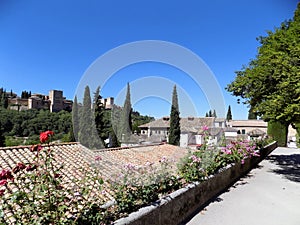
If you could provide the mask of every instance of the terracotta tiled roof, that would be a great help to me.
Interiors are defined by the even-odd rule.
[[[162,157],[165,157],[176,164],[189,150],[168,144],[137,147],[128,147],[108,149],[98,150],[90,150],[77,143],[66,143],[64,144],[56,144],[51,146],[52,151],[55,151],[55,158],[58,166],[63,165],[63,180],[66,182],[72,182],[72,179],[81,177],[83,175],[78,172],[81,167],[87,170],[91,170],[95,166],[100,169],[100,171],[104,178],[109,179],[113,175],[118,173],[123,169],[125,164],[130,163],[134,164],[137,166],[142,166],[149,162],[157,164]],[[0,148],[0,170],[5,169],[13,169],[17,163],[22,162],[25,164],[34,162],[35,153],[30,151],[30,146],[18,146],[16,147],[12,147]],[[102,160],[96,162],[94,158],[100,156]]]
[[[145,124],[138,126],[141,128],[149,128],[147,127],[154,128],[168,128],[170,127],[169,118],[170,117],[165,117],[158,119]]]

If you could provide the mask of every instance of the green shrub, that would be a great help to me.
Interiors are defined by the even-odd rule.
[[[281,122],[275,121],[272,121],[268,122],[268,129],[267,131],[268,135],[276,141],[277,141],[278,145],[278,146],[282,147],[286,147],[287,145],[287,139],[288,129],[288,125],[280,123]]]

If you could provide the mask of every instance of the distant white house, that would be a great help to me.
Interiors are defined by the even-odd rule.
[[[255,137],[264,136],[267,132],[267,122],[266,122],[262,120],[232,120],[228,122],[228,126],[237,130],[239,135],[243,135],[249,139],[252,137],[255,138]]]
[[[226,120],[213,117],[188,117],[186,118],[181,118],[180,121],[181,134],[180,137],[180,146],[183,147],[201,145],[204,141],[202,133],[201,135],[201,130],[203,126],[206,126],[210,129],[208,130],[209,136],[209,143],[218,143],[222,138],[224,133],[223,131],[226,127]],[[156,141],[168,141],[169,130],[170,124],[169,117],[163,117],[163,118],[138,126],[141,130],[141,136],[145,136],[145,140],[148,140],[156,138]]]

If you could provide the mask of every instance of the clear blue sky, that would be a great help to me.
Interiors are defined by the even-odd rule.
[[[49,90],[54,89],[63,90],[66,97],[73,99],[78,84],[85,71],[96,59],[108,51],[120,45],[135,41],[148,40],[161,40],[175,43],[189,49],[198,55],[210,68],[215,75],[224,95],[226,106],[231,105],[234,119],[247,119],[247,106],[236,104],[236,99],[223,89],[236,77],[234,71],[241,69],[242,65],[248,63],[250,59],[255,57],[257,48],[259,44],[256,40],[257,36],[266,35],[266,30],[272,30],[285,20],[292,18],[298,1],[294,0],[262,0],[242,1],[238,0],[184,1],[169,0],[159,1],[154,0],[148,1],[135,0],[119,1],[84,1],[56,0],[34,1],[0,0],[0,87],[5,87],[8,91],[12,90],[19,95],[24,90],[47,94]],[[113,75],[107,84],[98,84],[103,87],[102,94],[105,97],[118,95],[124,88],[127,82],[134,82],[145,77],[158,76],[180,85],[196,105],[197,116],[203,116],[209,109],[205,96],[182,71],[167,65],[149,62],[128,66]],[[169,114],[170,106],[167,101],[159,98],[148,97],[134,103],[133,107],[142,113],[158,117]],[[138,90],[132,89],[132,95],[139,95]],[[184,116],[194,112],[183,112]],[[170,100],[172,89],[166,91],[170,92]]]

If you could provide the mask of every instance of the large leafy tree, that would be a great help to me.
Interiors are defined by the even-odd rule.
[[[292,20],[283,22],[280,27],[273,31],[269,31],[267,36],[258,38],[261,45],[258,49],[258,53],[255,59],[251,60],[249,64],[243,67],[242,70],[236,72],[237,76],[233,82],[227,86],[227,90],[236,96],[243,98],[245,104],[249,104],[254,111],[266,121],[280,123],[286,127],[290,124],[294,125],[300,121],[300,32],[300,3],[299,3]]]
[[[180,143],[180,132],[181,134],[180,127],[180,120],[179,113],[180,115],[179,109],[177,92],[176,88],[176,84],[173,89],[172,99],[172,103],[170,116],[170,120],[169,137],[169,144],[176,145],[178,146]]]

